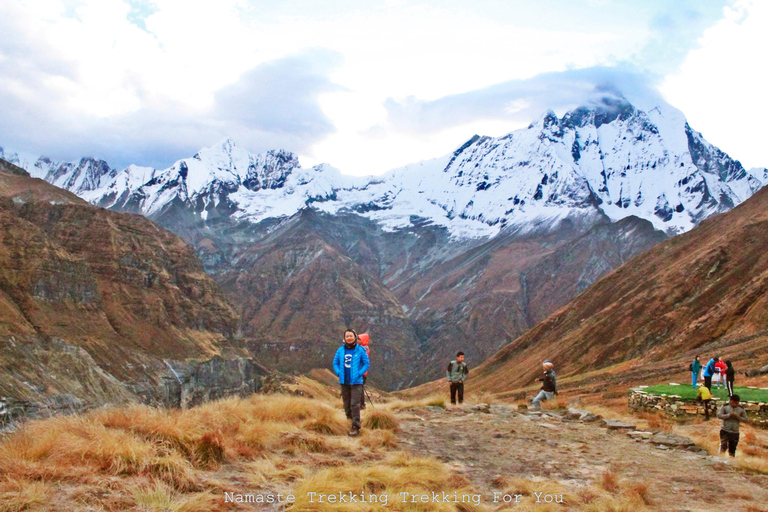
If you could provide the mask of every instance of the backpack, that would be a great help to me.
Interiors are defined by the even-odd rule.
[[[688,370],[692,372],[693,371],[693,367],[691,362],[689,365],[689,369]]]
[[[363,333],[358,335],[359,345],[365,348],[366,351],[368,356],[370,357],[370,350],[369,346],[370,336],[368,333]],[[364,375],[368,374],[367,370]]]

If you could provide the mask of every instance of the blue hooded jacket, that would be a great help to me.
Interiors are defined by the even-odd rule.
[[[363,374],[368,371],[370,364],[368,355],[364,347],[356,343],[354,351],[349,362],[350,367],[350,382],[345,382],[344,360],[345,356],[345,345],[343,344],[337,351],[333,361],[333,365],[334,371],[339,378],[340,384],[347,384],[352,385],[359,384],[363,384]]]
[[[717,361],[716,362],[714,358],[712,358],[707,364],[704,370],[704,376],[707,377],[711,377],[714,375],[715,371],[715,365]]]

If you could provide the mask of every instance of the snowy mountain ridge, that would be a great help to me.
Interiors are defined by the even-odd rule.
[[[295,154],[277,149],[254,156],[227,139],[163,170],[133,166],[117,172],[101,160],[86,158],[74,163],[57,163],[43,157],[32,163],[15,155],[0,155],[36,176],[68,190],[99,206],[155,216],[179,201],[205,222],[213,215],[257,223],[265,219],[291,216],[307,206],[329,213],[351,212],[374,220],[386,230],[404,229],[416,222],[446,227],[454,238],[492,237],[504,229],[530,230],[537,226],[552,227],[566,218],[581,218],[604,214],[614,222],[633,215],[650,221],[657,229],[673,234],[689,230],[706,217],[734,208],[768,182],[768,171],[763,168],[748,171],[689,127],[682,113],[665,103],[643,112],[622,97],[608,94],[598,102],[572,110],[559,119],[551,110],[527,127],[497,138],[474,136],[451,155],[402,167],[377,177],[351,177],[326,164],[304,169]]]

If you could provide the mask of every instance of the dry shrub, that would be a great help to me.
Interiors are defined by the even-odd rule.
[[[614,493],[618,491],[620,487],[619,482],[619,478],[617,474],[612,471],[605,471],[600,477],[599,482],[599,486],[606,491],[610,493]]]
[[[292,452],[301,452],[324,453],[329,452],[331,448],[327,441],[322,436],[300,432],[287,432],[282,435],[282,445],[287,448]]]
[[[669,432],[673,430],[676,424],[673,420],[661,413],[639,412],[636,415],[638,419],[644,420],[647,424],[649,429],[665,431]]]
[[[363,434],[360,439],[360,444],[372,450],[383,448],[389,449],[397,447],[398,442],[396,437],[390,430],[368,430],[363,432]]]
[[[366,428],[386,430],[397,430],[399,427],[399,422],[396,416],[389,411],[382,409],[375,409],[365,415],[363,419],[362,426]]]
[[[196,464],[200,467],[211,469],[218,468],[221,463],[225,460],[224,437],[220,429],[213,432],[208,432],[202,435],[200,439],[196,444],[194,451]]]
[[[328,408],[324,408],[317,411],[315,417],[307,420],[301,425],[302,429],[321,434],[334,435],[343,435],[347,433],[347,423],[339,411]]]
[[[504,494],[512,495],[516,494],[526,496],[519,504],[514,504],[512,508],[518,512],[527,512],[532,511],[541,512],[571,510],[574,504],[579,502],[578,496],[570,491],[566,487],[555,481],[539,478],[530,479],[501,477],[496,480]],[[544,502],[536,503],[536,493],[541,493],[542,497],[549,494],[556,497],[553,502],[549,503]],[[560,504],[554,501],[563,501]]]
[[[446,398],[442,395],[434,395],[427,398],[426,403],[423,405],[429,406],[433,406],[437,407],[446,408]]]
[[[11,512],[18,512],[32,510],[41,505],[51,502],[54,491],[46,482],[10,479],[0,484],[0,510]]]
[[[362,507],[366,510],[384,511],[396,509],[400,502],[399,492],[418,493],[440,492],[444,491],[449,494],[476,494],[467,488],[457,488],[451,474],[445,466],[436,460],[413,457],[408,454],[397,452],[380,462],[357,466],[344,466],[328,468],[320,471],[301,482],[293,492],[297,500],[292,510],[301,511],[361,511],[361,504],[319,503],[316,497],[313,504],[308,493],[321,492],[326,494],[351,493],[358,496],[364,494],[369,499],[371,494],[385,494],[389,497],[387,507],[380,503],[367,503]],[[428,503],[401,507],[405,510],[456,511],[456,504]],[[463,510],[476,510],[473,504]]]

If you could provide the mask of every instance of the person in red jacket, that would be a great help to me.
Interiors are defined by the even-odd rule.
[[[359,342],[357,343],[365,349],[369,357],[370,355],[370,350],[369,345],[370,337],[368,333],[363,333],[358,336]],[[368,370],[363,374],[363,387],[365,386],[367,379]],[[363,398],[361,405],[361,410],[366,408],[365,395],[364,393]]]
[[[727,366],[725,362],[720,358],[715,365],[716,373],[718,375],[720,388],[724,388],[725,386],[726,374]]]

